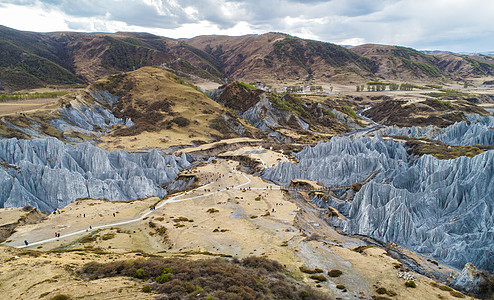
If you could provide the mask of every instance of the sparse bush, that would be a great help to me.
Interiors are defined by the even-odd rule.
[[[345,290],[347,288],[343,285],[340,284],[336,286],[336,288],[341,290]]]
[[[415,288],[416,288],[416,283],[412,280],[408,281],[406,281],[405,284],[406,287]]]
[[[268,272],[276,272],[282,270],[282,265],[278,262],[277,261],[266,258],[253,256],[248,256],[250,257],[243,258],[241,261],[241,265],[245,267],[260,269],[264,269]]]
[[[450,291],[454,290],[452,288],[448,286],[443,285],[438,287],[440,288],[438,289],[445,291]]]
[[[205,212],[210,213],[215,213],[220,211],[214,208],[211,208],[209,209]]]
[[[331,269],[333,270],[328,271],[328,275],[331,277],[338,277],[342,275],[344,273],[340,270],[336,269]]]
[[[172,119],[171,121],[176,124],[180,127],[185,127],[189,125],[190,125],[190,120],[184,117],[180,116]]]
[[[113,232],[110,232],[106,233],[101,237],[103,241],[104,240],[108,240],[111,239],[115,237],[115,233]]]
[[[151,286],[147,285],[144,285],[142,289],[142,292],[147,293],[151,293],[152,289]]]
[[[166,273],[164,273],[162,274],[156,278],[156,281],[159,283],[166,283],[172,280],[172,274]]]
[[[143,279],[146,277],[146,272],[142,269],[137,269],[135,275],[136,278]]]
[[[96,237],[92,235],[89,235],[82,237],[79,242],[82,243],[90,243],[96,241]]]
[[[382,287],[380,287],[376,289],[376,292],[379,294],[386,294],[387,292],[386,288]]]
[[[64,294],[59,294],[54,296],[53,297],[49,299],[52,300],[68,300],[72,298],[68,295]]]
[[[327,281],[327,279],[324,275],[320,274],[315,274],[308,276],[312,279],[320,282]]]
[[[450,290],[450,294],[454,297],[459,298],[465,298],[465,295],[460,292],[453,290],[451,292]]]
[[[318,268],[314,269],[311,269],[304,266],[300,266],[302,267],[299,267],[299,270],[304,273],[311,274],[323,273],[323,270]]]
[[[186,299],[190,293],[198,293],[203,300],[207,295],[214,299],[260,299],[268,295],[273,299],[318,299],[325,300],[329,297],[301,283],[297,283],[286,277],[284,268],[278,262],[260,257],[248,257],[242,260],[234,259],[228,260],[219,258],[213,259],[192,260],[176,258],[154,258],[112,262],[103,264],[93,262],[85,265],[79,273],[88,279],[93,279],[114,276],[134,276],[137,270],[141,269],[155,282],[151,286],[154,293],[161,294],[161,298],[166,295],[167,299]]]

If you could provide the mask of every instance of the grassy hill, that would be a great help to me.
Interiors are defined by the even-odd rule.
[[[365,45],[347,48],[330,43],[302,39],[280,33],[271,33],[235,37],[225,36],[202,36],[189,39],[171,39],[146,33],[83,33],[69,32],[37,33],[20,31],[0,26],[0,89],[8,92],[26,88],[55,85],[90,83],[116,72],[127,72],[146,66],[160,66],[192,82],[201,82],[205,81],[223,83],[227,80],[240,80],[246,82],[261,81],[268,84],[289,84],[313,82],[351,84],[377,79],[422,82],[428,81],[465,80],[471,77],[490,76],[494,74],[494,59],[487,55],[426,54],[410,48],[380,45]]]
[[[470,55],[459,55],[451,53],[426,54],[411,48],[396,46],[368,44],[349,48],[354,52],[368,58],[374,62],[377,67],[374,74],[381,79],[405,81],[445,81],[450,79],[464,81],[472,77],[491,76],[494,71],[494,61],[490,56]]]

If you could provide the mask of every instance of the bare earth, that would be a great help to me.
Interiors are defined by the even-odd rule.
[[[40,99],[22,100],[16,101],[0,102],[0,116],[18,113],[26,113],[38,110],[42,108],[49,108],[54,105],[58,105],[58,98],[42,98]]]

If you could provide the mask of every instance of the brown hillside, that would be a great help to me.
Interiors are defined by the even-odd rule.
[[[160,68],[146,67],[134,71],[111,76],[99,81],[92,85],[89,89],[106,90],[120,98],[114,105],[112,109],[116,116],[122,118],[131,118],[136,125],[129,128],[116,129],[111,135],[101,138],[105,142],[102,146],[108,148],[119,148],[134,149],[189,144],[193,142],[202,143],[241,136],[254,137],[258,134],[256,130],[243,121],[229,113],[219,104],[177,76]],[[238,131],[237,128],[244,128]]]
[[[416,101],[400,101],[394,100],[381,102],[370,109],[364,112],[364,115],[379,123],[387,125],[394,125],[402,127],[415,126],[423,126],[434,125],[440,127],[446,127],[461,121],[468,121],[463,113],[474,113],[482,115],[490,115],[487,111],[479,107],[460,100],[448,101],[449,100],[427,99]]]

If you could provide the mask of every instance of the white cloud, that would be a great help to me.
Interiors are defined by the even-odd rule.
[[[236,35],[274,31],[283,32],[300,37],[339,43],[354,44],[362,42],[405,45],[416,48],[439,49],[458,51],[494,50],[494,2],[490,0],[329,0],[190,0],[104,0],[97,1],[79,0],[4,0],[0,6],[0,24],[18,29],[36,31],[56,31],[63,30],[86,31],[145,31],[170,37],[187,37],[206,34],[221,34]]]

